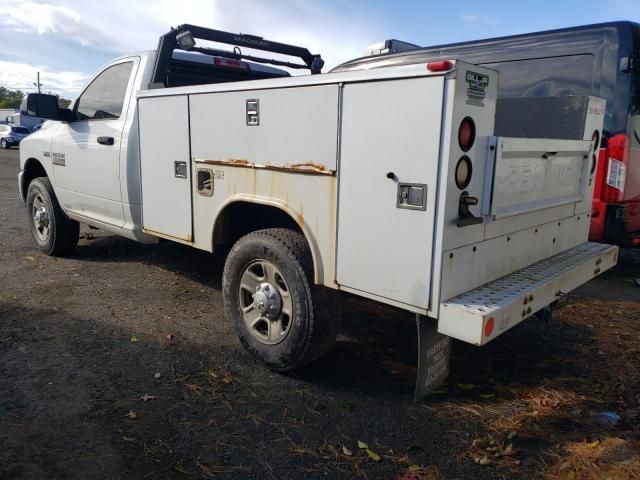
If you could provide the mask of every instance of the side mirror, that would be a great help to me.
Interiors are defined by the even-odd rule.
[[[53,95],[33,93],[25,96],[22,101],[20,109],[22,114],[28,116],[52,120],[65,121],[69,121],[71,114],[70,110],[66,109],[62,109],[58,107],[58,98]]]

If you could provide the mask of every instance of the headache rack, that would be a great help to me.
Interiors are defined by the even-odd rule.
[[[184,24],[177,27],[160,37],[158,45],[157,54],[151,81],[151,86],[167,86],[167,79],[173,53],[176,49],[201,53],[209,56],[251,61],[297,69],[309,69],[312,74],[320,73],[324,63],[319,54],[311,54],[309,50],[305,48],[271,41],[258,36],[243,34],[237,34],[188,24]],[[248,48],[300,58],[305,63],[296,63],[244,54],[240,51],[240,47]],[[215,42],[234,46],[233,52],[214,48],[199,47],[195,46],[195,39]]]

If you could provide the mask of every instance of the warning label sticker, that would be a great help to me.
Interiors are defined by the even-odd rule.
[[[467,94],[468,98],[467,103],[472,105],[485,106],[483,101],[486,95],[486,90],[489,85],[489,76],[487,75],[467,70],[465,78],[467,85]]]

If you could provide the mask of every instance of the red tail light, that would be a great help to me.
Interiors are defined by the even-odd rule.
[[[475,123],[471,117],[465,117],[462,121],[460,125],[458,135],[459,145],[461,149],[465,152],[469,151],[473,145],[475,141],[476,133]]]
[[[453,67],[453,62],[447,60],[443,61],[429,62],[426,66],[428,71],[433,72],[437,72],[448,71],[452,69]]]
[[[608,139],[605,157],[605,163],[602,170],[603,176],[602,200],[606,202],[618,202],[623,200],[627,169],[628,165],[629,147],[629,138],[624,134],[618,134]]]

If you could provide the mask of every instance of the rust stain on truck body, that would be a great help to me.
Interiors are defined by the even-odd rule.
[[[269,164],[264,165],[253,163],[245,159],[226,159],[222,160],[204,159],[193,159],[197,162],[212,165],[230,166],[244,168],[249,168],[263,170],[269,170],[294,173],[321,175],[335,175],[335,170],[329,170],[324,165],[312,162],[304,162],[292,164],[276,165]]]

